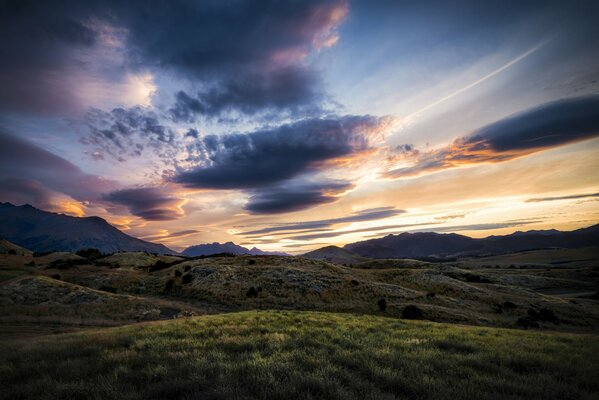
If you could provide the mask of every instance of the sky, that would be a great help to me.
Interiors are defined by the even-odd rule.
[[[599,7],[595,1],[246,1],[116,1],[110,0],[0,1],[0,201],[76,216],[99,215],[126,233],[180,250],[194,244],[231,241],[245,246],[297,254],[330,244],[337,245],[394,234],[419,231],[452,232],[478,237],[536,229],[571,230],[599,223]]]

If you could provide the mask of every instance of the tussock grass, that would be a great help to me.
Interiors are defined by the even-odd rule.
[[[0,362],[1,398],[22,399],[92,398],[97,399],[317,399],[386,399],[409,398],[450,399],[592,399],[599,395],[599,337],[591,335],[558,334],[405,321],[377,316],[291,311],[252,311],[154,323],[141,324],[2,344]]]

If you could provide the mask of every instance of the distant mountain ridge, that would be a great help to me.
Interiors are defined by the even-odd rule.
[[[449,234],[443,234],[432,232],[404,233],[397,235],[389,235],[382,238],[368,240],[344,245],[344,249],[364,257],[375,258],[411,258],[491,255],[546,248],[577,248],[593,246],[599,246],[599,224],[590,227],[566,232],[553,229],[544,231],[515,232],[511,234],[502,236],[491,236],[479,239],[453,233]]]
[[[178,253],[161,244],[151,243],[125,234],[100,217],[74,217],[40,210],[30,205],[16,206],[10,203],[0,203],[0,237],[27,249],[40,252],[55,251],[65,251],[74,252],[86,248],[95,248],[104,253],[109,253],[123,251],[142,251],[150,253],[167,254],[176,254]]]
[[[228,253],[238,255],[248,254],[251,255],[287,255],[286,253],[278,252],[269,252],[263,251],[255,247],[249,249],[231,242],[221,243],[216,242],[209,244],[202,244],[191,246],[183,250],[182,254],[189,257],[200,256],[204,256],[223,253]]]

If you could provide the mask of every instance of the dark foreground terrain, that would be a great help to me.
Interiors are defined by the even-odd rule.
[[[171,399],[358,398],[384,399],[405,398],[491,399],[514,398],[590,399],[599,396],[599,349],[598,248],[550,249],[479,258],[464,258],[448,262],[429,262],[406,259],[352,259],[353,263],[338,264],[299,257],[261,256],[226,256],[195,258],[137,253],[118,253],[106,256],[65,253],[36,254],[5,244],[6,254],[0,255],[0,359],[1,399],[167,398]]]

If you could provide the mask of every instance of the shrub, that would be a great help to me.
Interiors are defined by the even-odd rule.
[[[152,272],[159,271],[168,268],[171,264],[161,260],[158,260],[154,265],[150,267],[149,271]]]
[[[101,252],[97,249],[93,248],[85,248],[87,249],[82,249],[76,252],[77,255],[84,258],[91,260],[97,259],[102,257],[103,256]]]
[[[193,278],[194,277],[190,274],[187,274],[182,276],[182,283],[184,284],[188,284],[192,282]]]
[[[509,309],[516,309],[518,306],[512,302],[508,301],[507,301],[503,303],[503,307]]]
[[[353,279],[350,282],[350,284],[353,286],[358,286],[359,284],[359,282],[357,280]]]
[[[62,279],[60,278],[62,277],[58,274],[54,274],[53,276],[52,274],[52,278],[58,280]]]
[[[253,265],[255,264],[255,260],[254,259],[250,259],[248,262],[248,265]]]
[[[165,293],[169,293],[172,289],[174,285],[175,281],[172,279],[171,279],[167,281],[165,285],[164,290]]]
[[[29,266],[35,266],[35,262],[34,261],[31,261],[25,265]]]
[[[381,312],[385,312],[387,307],[386,299],[382,298],[380,299],[379,299],[377,303],[378,307]]]
[[[428,292],[430,293],[427,293],[426,297],[429,298],[434,298],[436,295],[436,293],[432,292]]]
[[[176,277],[181,277],[182,275],[181,271],[177,270],[176,271],[175,269],[174,274]]]
[[[253,287],[254,286],[250,287],[246,293],[246,297],[251,298],[257,298],[258,296],[258,291]]]
[[[424,315],[421,309],[414,305],[409,305],[405,307],[404,308],[402,312],[401,318],[406,319],[422,319]]]
[[[559,319],[552,310],[547,308],[544,308],[539,311],[532,309],[528,309],[528,318],[532,320],[532,321],[536,321],[551,322],[556,325],[560,323]]]
[[[523,316],[525,317],[520,317],[516,322],[517,326],[525,329],[534,328],[538,329],[539,328],[539,324],[529,317],[527,316]]]
[[[470,274],[466,274],[466,282],[473,283],[492,283],[489,279],[476,275]]]
[[[7,253],[8,254],[12,255],[16,255],[17,254],[15,249],[9,249]]]
[[[191,267],[191,266],[188,265],[184,267],[184,272],[186,272],[190,271]]]
[[[112,293],[116,293],[116,288],[115,288],[111,286],[104,286],[104,285],[100,287],[99,290]]]
[[[257,292],[262,292],[262,287],[260,286],[258,287],[257,288]]]

